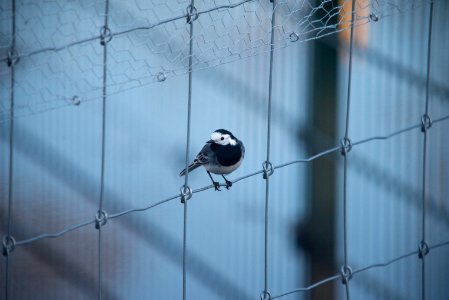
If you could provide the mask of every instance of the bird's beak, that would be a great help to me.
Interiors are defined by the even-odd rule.
[[[210,139],[210,140],[205,143],[214,143],[214,140]]]

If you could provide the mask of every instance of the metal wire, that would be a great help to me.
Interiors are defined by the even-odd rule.
[[[32,51],[28,53],[18,54],[18,59],[22,58],[29,57],[46,52],[53,51],[57,52],[58,51],[64,50],[70,47],[85,43],[90,42],[101,39],[101,34],[89,38],[81,39],[77,41],[68,43],[60,46],[54,47],[47,47]],[[169,23],[179,20],[185,19],[188,17],[188,13],[184,14],[162,20],[154,23],[147,26],[141,26],[135,27],[128,29],[111,33],[111,37],[119,36],[136,31],[143,30],[148,30]],[[242,5],[249,2],[253,2],[257,0],[244,0],[237,3],[230,5],[225,5],[217,6],[197,12],[199,13],[196,14],[200,15],[223,9],[231,9]],[[0,61],[7,61],[8,57],[1,57]]]
[[[263,295],[273,299],[282,297],[293,293],[309,291],[317,287],[342,277],[343,273],[326,278],[305,288],[300,288],[272,297],[268,290],[268,254],[269,176],[275,170],[298,163],[307,163],[336,151],[341,150],[344,157],[343,192],[343,217],[344,271],[350,269],[348,265],[347,236],[347,156],[352,147],[377,140],[387,140],[395,136],[422,127],[424,136],[423,143],[422,209],[422,243],[426,243],[426,171],[427,131],[428,127],[426,123],[410,126],[385,136],[375,136],[353,143],[349,139],[349,127],[352,66],[353,34],[355,23],[355,0],[352,0],[352,8],[350,26],[350,38],[345,133],[342,145],[325,150],[308,158],[292,161],[275,166],[271,166],[270,157],[273,60],[275,45],[274,39],[275,31],[276,1],[272,0],[272,6],[270,52],[267,127],[267,156],[263,169],[233,180],[232,184],[263,173],[266,180],[265,199],[264,274],[264,288]],[[75,45],[100,39],[103,47],[102,125],[101,142],[101,171],[99,209],[98,213],[103,212],[104,192],[106,118],[107,82],[107,42],[113,37],[139,30],[147,30],[177,20],[186,18],[190,28],[189,33],[190,37],[189,46],[187,130],[186,153],[186,170],[188,166],[190,142],[193,58],[193,22],[199,15],[222,9],[230,9],[255,0],[242,1],[232,5],[223,5],[197,12],[194,6],[194,0],[191,1],[186,14],[166,19],[148,26],[138,27],[112,33],[108,28],[109,0],[105,0],[104,29],[100,35],[70,43],[59,47],[50,47],[15,56],[11,65],[10,118],[9,147],[10,145],[9,164],[8,218],[7,234],[11,236],[12,226],[13,168],[14,132],[14,64],[19,58],[32,56],[47,51],[59,51]],[[205,191],[215,186],[211,185],[193,190],[188,187],[188,170],[181,193],[142,208],[130,209],[113,214],[109,218],[117,218],[134,212],[145,211],[178,198],[184,199],[183,246],[183,299],[186,300],[187,276],[186,260],[187,256],[187,208],[186,189],[191,194]],[[99,222],[97,219],[70,226],[61,231],[54,233],[46,233],[30,238],[16,242],[15,246],[22,246],[44,238],[56,238],[78,229]],[[428,117],[429,101],[431,42],[433,7],[433,1],[430,2],[430,10],[428,44],[425,116]],[[98,247],[98,299],[102,298],[102,224],[96,228],[99,230]],[[376,267],[384,267],[411,256],[422,253],[422,249],[399,256],[387,262],[370,265],[352,272],[348,275],[354,275]],[[11,50],[11,57],[2,58],[0,61],[8,61],[15,53],[16,24],[15,26],[15,0],[12,0],[13,6],[13,36]],[[426,282],[425,277],[425,255],[422,255],[422,298],[425,299]],[[6,255],[6,284],[5,295],[8,300],[9,255]],[[350,299],[349,288],[349,278],[345,277],[346,299]],[[321,28],[318,36],[326,36],[325,29],[336,29],[332,26]],[[449,245],[449,241],[428,248],[428,250]],[[449,115],[433,121],[433,124],[444,121],[449,119]]]
[[[23,246],[45,238],[57,238],[70,232],[92,224],[96,222],[95,219],[71,226],[61,231],[54,233],[47,233],[16,242],[15,246]],[[420,128],[422,124],[415,124],[383,136],[376,136],[360,140],[352,144],[353,147],[379,140],[388,140],[398,135]],[[140,212],[148,210],[173,200],[178,199],[184,195],[180,193],[145,207],[125,210],[111,215],[109,219],[117,218],[135,212]],[[293,161],[274,166],[273,169],[279,169],[299,163],[309,163],[324,156],[341,150],[341,146],[336,146],[316,154],[308,158]],[[343,276],[339,274],[324,279],[304,288],[298,288],[275,296],[271,296],[271,299],[276,299],[295,293],[309,291],[322,285],[338,279]],[[399,256],[386,262],[382,263],[373,264],[359,269],[355,269],[351,274],[354,275],[373,268],[381,267],[385,267],[410,256],[419,254],[419,251],[414,251]],[[233,184],[251,177],[262,174],[267,170],[260,170],[238,178],[232,181]],[[210,185],[193,190],[192,193],[199,193],[214,188],[214,185]],[[447,246],[449,245],[449,240],[429,247],[429,250]],[[433,120],[433,124],[437,124],[449,120],[449,115]],[[183,253],[185,250],[185,246],[183,246]],[[225,184],[220,185],[225,187]]]
[[[216,22],[216,43],[211,47],[199,47],[200,51],[195,56],[193,71],[220,65],[271,51],[268,30],[263,30],[271,15],[266,6],[267,1],[246,0],[234,4],[215,6],[199,11],[197,15],[209,14],[208,17],[227,16],[226,10],[236,9],[236,17],[231,24]],[[285,21],[278,25],[278,34],[275,44],[276,49],[287,47],[297,43],[314,40],[349,29],[349,18],[343,17],[351,13],[346,11],[343,4],[351,0],[346,0],[326,11],[328,17],[316,19],[318,12],[323,10],[331,1],[296,0],[288,3],[280,2],[277,9]],[[150,53],[162,59],[163,63],[155,66],[151,55],[142,60],[135,57],[131,47],[127,54],[131,67],[126,70],[119,68],[121,74],[114,74],[114,69],[109,69],[110,79],[108,85],[113,88],[109,89],[109,96],[164,80],[168,78],[185,74],[188,68],[184,65],[188,60],[182,44],[178,43],[178,39],[173,37],[169,39],[150,38],[144,45]],[[17,82],[18,86],[25,89],[30,96],[29,103],[15,108],[15,118],[41,113],[73,105],[72,100],[73,94],[62,95],[44,86],[31,86],[23,82]],[[402,1],[400,8],[393,1],[381,0],[365,0],[357,3],[357,16],[354,21],[356,26],[361,25],[412,9],[417,9],[429,0]],[[70,77],[76,89],[75,93],[82,98],[83,103],[98,100],[97,92],[102,89],[100,85],[86,85],[84,81],[77,81],[74,76],[66,71],[61,71],[61,76],[46,78],[58,85],[63,83],[61,78]],[[146,26],[137,26],[112,32],[110,37],[121,36],[140,30],[147,30],[158,27],[165,31],[164,25],[186,18],[187,14],[176,13],[176,17],[170,17],[156,22],[146,14],[141,21],[150,24]],[[91,33],[92,37],[82,38],[77,41],[31,51],[23,50],[18,54],[19,58],[29,57],[49,51],[59,51],[85,43],[89,43],[102,38],[96,33]],[[219,46],[230,37],[234,40],[241,40],[246,46],[237,50],[231,44],[227,52]],[[70,51],[73,60],[65,60],[64,70],[68,70],[74,65],[76,71],[83,72],[79,69],[79,58],[76,51]],[[254,17],[257,21],[257,27],[251,27],[250,34],[242,33],[240,22],[250,20]],[[205,23],[197,22],[198,38],[211,30]],[[9,119],[8,108],[0,108],[0,123]],[[123,75],[127,77],[126,83],[115,79],[117,75]],[[141,62],[147,69],[146,74],[135,71],[141,68]],[[329,18],[335,15],[344,16],[333,23]],[[109,51],[110,58],[117,59],[118,52]],[[42,67],[53,67],[52,60],[48,60]],[[175,30],[174,34],[184,37],[182,30]],[[83,69],[96,66],[83,63]],[[150,10],[157,16],[157,5]],[[237,29],[239,36],[233,36],[233,28]],[[41,63],[41,58],[33,58],[34,62]],[[265,32],[261,39],[259,28]],[[362,12],[371,11],[369,15]],[[26,37],[18,36],[26,41]],[[1,58],[7,61],[7,56]],[[47,16],[43,12],[41,17]],[[80,12],[74,9],[75,14]],[[234,9],[239,6],[244,8]],[[161,51],[161,46],[166,51]]]
[[[263,299],[270,298],[268,287],[268,239],[269,221],[268,223],[269,215],[269,178],[272,173],[273,169],[270,160],[271,132],[271,123],[272,101],[273,79],[273,66],[274,44],[276,17],[275,19],[276,13],[275,9],[276,7],[276,1],[272,0],[271,36],[271,48],[269,60],[269,82],[268,86],[267,121],[267,141],[266,160],[264,164],[265,193],[265,210],[264,233],[264,289],[262,293]],[[270,166],[270,170],[268,170],[268,166]]]
[[[16,241],[16,246],[21,246],[29,244],[42,239],[59,237],[79,228],[84,227],[95,222],[95,220],[92,220],[73,225],[55,233],[46,233],[22,240]],[[384,141],[419,128],[421,127],[421,124],[415,124],[382,136],[381,135],[375,136],[357,141],[352,144],[353,148],[365,144],[375,141]],[[113,219],[127,215],[136,212],[143,212],[182,197],[182,193],[178,193],[155,203],[139,208],[130,209],[115,213],[110,215],[108,219]],[[273,170],[281,169],[285,167],[303,163],[309,163],[317,159],[333,153],[335,153],[341,150],[341,146],[336,146],[329,149],[327,149],[307,158],[291,161],[273,166]],[[237,178],[231,181],[233,184],[264,173],[264,170],[262,169]],[[192,190],[192,194],[199,193],[214,188],[213,184]],[[441,123],[445,121],[449,121],[449,115],[447,115],[433,120],[433,125]],[[219,185],[225,187],[224,183]]]
[[[351,5],[351,22],[349,46],[348,80],[347,87],[346,116],[344,137],[342,141],[342,153],[344,161],[343,174],[343,241],[344,261],[344,265],[342,269],[342,278],[346,293],[346,299],[350,300],[349,282],[352,272],[348,264],[347,234],[347,174],[348,154],[352,147],[348,134],[349,134],[350,105],[351,95],[352,73],[353,42],[355,10],[355,0],[352,0]]]
[[[427,72],[426,87],[425,110],[422,120],[423,143],[423,147],[422,188],[422,239],[419,245],[420,252],[419,255],[422,261],[421,266],[421,298],[424,300],[426,299],[426,261],[425,257],[428,252],[427,246],[426,235],[426,192],[427,150],[427,131],[430,127],[431,123],[427,124],[427,120],[431,122],[428,114],[429,110],[429,97],[430,89],[429,91],[430,76],[431,54],[432,29],[433,13],[433,1],[430,1],[429,24],[428,32],[427,55]]]
[[[12,232],[12,220],[13,198],[13,191],[14,149],[14,115],[15,93],[14,85],[15,79],[15,72],[14,65],[17,61],[12,58],[10,64],[9,64],[11,72],[10,79],[10,112],[9,145],[9,157],[8,176],[9,180],[8,185],[8,201],[7,224],[7,236],[10,237]],[[12,39],[10,49],[10,55],[13,56],[15,52],[16,42],[16,1],[12,0]],[[4,288],[5,299],[8,300],[9,298],[9,291],[10,253],[6,253],[5,274],[5,290]]]
[[[187,249],[187,205],[188,199],[184,195],[185,189],[191,189],[188,185],[188,178],[189,172],[188,168],[189,162],[190,137],[191,121],[191,113],[192,91],[192,83],[193,45],[193,25],[194,21],[198,16],[193,17],[192,14],[195,9],[194,4],[194,0],[191,0],[190,4],[187,8],[186,20],[189,25],[189,61],[188,84],[188,96],[187,119],[187,134],[186,143],[185,166],[186,171],[184,185],[182,189],[181,195],[184,209],[183,220],[183,300],[186,300],[187,278],[186,269]]]
[[[392,264],[409,257],[417,255],[419,252],[415,250],[399,256],[385,262],[372,264],[355,270],[351,273],[354,275],[361,273],[374,268],[379,268],[386,267]],[[294,289],[272,297],[274,299],[281,298],[288,295],[301,292],[307,292],[313,289],[330,282],[337,280],[341,278],[340,274],[323,279],[307,287]],[[435,249],[446,246],[449,246],[449,239],[448,241],[442,242],[429,247],[429,249]]]
[[[110,39],[107,35],[108,31],[110,32],[108,28],[109,4],[109,0],[105,0],[104,17],[104,24],[101,33],[101,44],[103,47],[103,79],[102,102],[102,119],[101,142],[101,161],[100,184],[100,188],[99,207],[96,220],[96,227],[98,230],[98,299],[102,300],[102,227],[105,223],[100,219],[101,213],[105,217],[103,209],[104,195],[105,152],[106,121],[107,87],[107,45]]]

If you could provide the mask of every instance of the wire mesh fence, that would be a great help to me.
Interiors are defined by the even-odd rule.
[[[135,1],[135,5],[127,5],[107,0],[103,2],[68,3],[48,2],[38,5],[32,1],[15,1],[1,4],[2,23],[11,22],[11,33],[1,33],[2,62],[8,65],[0,73],[2,94],[10,95],[10,103],[2,102],[1,121],[5,124],[9,122],[8,223],[21,222],[12,220],[14,205],[13,185],[14,141],[14,120],[19,117],[69,106],[77,106],[85,102],[102,99],[101,132],[100,192],[98,210],[92,219],[56,231],[18,239],[8,225],[3,241],[3,253],[6,257],[5,284],[5,298],[8,299],[9,271],[8,261],[14,258],[14,249],[48,238],[58,238],[89,225],[95,225],[98,230],[98,298],[102,299],[102,277],[104,267],[102,263],[102,228],[107,222],[132,213],[144,211],[178,200],[183,200],[183,299],[187,298],[188,246],[188,204],[193,195],[212,189],[213,185],[192,189],[189,185],[188,173],[179,192],[159,201],[151,201],[148,205],[107,213],[103,206],[106,161],[107,101],[109,96],[153,83],[167,81],[176,76],[188,73],[187,100],[186,167],[190,157],[192,92],[195,88],[193,72],[266,52],[270,53],[267,98],[266,137],[266,158],[260,169],[231,181],[234,185],[256,176],[265,179],[264,237],[264,282],[260,295],[250,295],[264,299],[276,299],[295,293],[310,291],[332,281],[343,280],[346,300],[350,298],[350,281],[361,273],[374,268],[383,268],[412,256],[418,257],[422,263],[421,298],[426,299],[426,259],[428,251],[449,245],[449,241],[429,245],[426,238],[426,220],[428,205],[426,189],[427,134],[431,127],[441,126],[449,121],[449,114],[431,120],[429,112],[432,17],[434,1],[342,1],[336,6],[333,1],[321,1],[314,3],[307,1],[209,1],[147,2]],[[276,170],[298,164],[307,164],[334,153],[343,155],[343,265],[340,272],[306,287],[283,291],[271,291],[269,279],[269,224],[270,208],[274,205],[269,200],[270,177]],[[383,261],[351,270],[347,247],[347,189],[352,185],[347,179],[348,161],[359,145],[394,139],[406,132],[423,131],[422,206],[421,240],[417,242],[417,249],[394,257],[386,257]],[[387,134],[368,137],[355,141],[350,140],[351,71],[354,27],[381,20],[385,17],[418,8],[430,8],[428,36],[426,95],[421,120]],[[346,123],[340,144],[305,158],[273,164],[270,157],[272,100],[272,73],[275,66],[273,54],[276,49],[320,38],[346,30],[350,31],[348,80],[346,108]],[[325,11],[326,18],[317,19],[317,14]],[[99,79],[94,82],[86,80],[87,75]],[[18,29],[15,23],[26,25]]]
[[[102,16],[102,3],[69,3],[49,2],[37,4],[32,1],[18,1],[16,11],[17,21],[23,24],[16,32],[18,44],[14,53],[8,54],[12,36],[5,30],[0,40],[0,48],[4,50],[0,61],[7,62],[11,57],[15,60],[19,59],[30,68],[25,75],[16,79],[15,85],[29,100],[24,103],[16,103],[15,112],[16,116],[33,114],[97,99],[102,89],[101,68],[99,64],[101,54],[96,47],[101,38]],[[195,14],[202,17],[196,23],[196,32],[193,36],[192,71],[210,67],[270,51],[271,45],[275,49],[315,39],[347,29],[351,21],[351,13],[345,0],[339,6],[330,1],[320,1],[317,5],[311,1],[279,1],[275,9],[281,20],[275,27],[275,39],[270,43],[271,21],[271,9],[269,1],[247,1],[201,1],[196,4]],[[188,72],[189,52],[188,42],[190,38],[185,24],[188,1],[144,3],[136,1],[134,5],[124,5],[119,2],[111,2],[109,39],[113,39],[109,59],[115,63],[109,64],[108,94],[113,94],[157,82]],[[356,1],[354,25],[363,25],[394,14],[402,13],[408,9],[422,7],[428,1],[373,1]],[[12,14],[11,2],[4,2],[1,7],[3,23],[9,22]],[[3,90],[10,89],[7,83],[8,69],[4,69],[0,75]],[[9,119],[10,110],[6,104],[0,112],[2,122]],[[91,76],[99,79],[94,82],[84,79]],[[326,17],[315,19],[323,10]],[[54,87],[50,88],[45,82],[53,82]]]

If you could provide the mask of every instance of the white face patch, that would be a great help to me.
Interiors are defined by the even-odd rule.
[[[215,132],[211,134],[211,139],[216,143],[224,146],[229,144],[233,146],[234,146],[238,143],[237,142],[235,139],[231,138],[229,134],[223,134],[219,132]]]

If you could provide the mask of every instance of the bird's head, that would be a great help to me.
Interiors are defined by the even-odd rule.
[[[232,133],[224,129],[218,129],[211,134],[211,139],[206,143],[214,143],[219,144],[224,146],[229,145],[234,146],[237,144],[237,140],[233,135]]]

